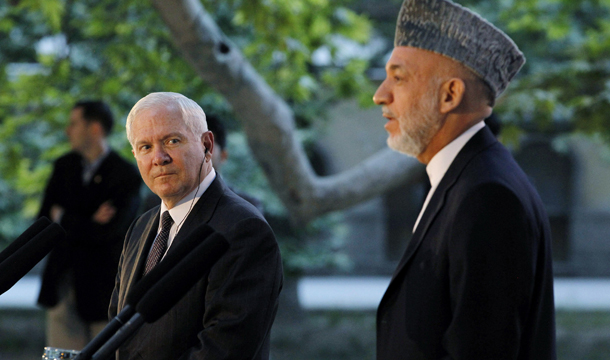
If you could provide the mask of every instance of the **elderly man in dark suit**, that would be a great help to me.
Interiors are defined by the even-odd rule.
[[[108,105],[100,101],[80,101],[73,107],[66,131],[73,151],[56,160],[52,175],[46,188],[39,216],[45,216],[61,224],[67,233],[66,241],[59,244],[48,257],[42,278],[42,282],[38,303],[43,306],[49,308],[47,320],[47,345],[61,348],[82,349],[107,323],[107,311],[124,237],[138,210],[141,180],[135,167],[109,148],[107,140],[113,126],[113,117]]]
[[[414,234],[379,305],[377,316],[377,358],[385,360],[462,359],[556,359],[551,240],[548,219],[538,194],[509,153],[495,138],[482,121],[491,114],[495,101],[526,60],[509,37],[473,12],[447,0],[404,0],[398,19],[394,50],[386,66],[387,77],[377,90],[373,100],[383,107],[389,146],[424,163],[432,186],[414,229]]]
[[[127,120],[127,134],[142,177],[150,189],[161,198],[162,203],[145,213],[133,223],[126,237],[110,307],[110,315],[114,316],[125,306],[125,298],[133,285],[158,262],[153,256],[172,252],[174,243],[178,243],[193,229],[202,224],[207,224],[225,236],[230,245],[229,249],[210,270],[168,313],[152,324],[146,324],[117,351],[118,359],[269,359],[270,331],[278,307],[278,297],[282,284],[282,268],[279,250],[272,230],[256,208],[230,190],[213,169],[211,159],[215,150],[213,135],[207,128],[204,111],[193,101],[177,93],[152,93],[140,100],[131,111]]]

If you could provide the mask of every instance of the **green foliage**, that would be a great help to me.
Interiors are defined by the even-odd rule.
[[[149,3],[135,0],[21,0],[0,5],[0,94],[0,153],[3,157],[0,168],[0,243],[10,241],[20,233],[37,213],[42,192],[52,168],[52,161],[70,149],[63,134],[70,109],[77,100],[97,98],[109,102],[118,122],[110,144],[127,157],[132,157],[124,132],[124,119],[135,102],[148,93],[156,91],[173,91],[182,93],[200,103],[205,110],[221,115],[235,134],[229,137],[231,156],[223,174],[231,183],[261,199],[270,215],[280,222],[287,220],[284,209],[270,190],[263,174],[249,154],[246,141],[231,113],[228,103],[199,78],[172,43],[171,34]],[[300,127],[306,128],[322,117],[328,104],[339,96],[356,96],[370,90],[368,80],[363,74],[367,67],[366,62],[354,60],[346,64],[335,62],[323,71],[312,65],[312,55],[319,47],[328,47],[335,56],[337,44],[332,40],[338,36],[362,43],[368,40],[371,27],[367,17],[356,14],[344,6],[349,1],[305,0],[201,0],[203,4],[226,34],[237,44],[275,91],[293,106]],[[308,251],[303,239],[318,233],[336,233],[319,225],[285,237],[295,239],[289,249]],[[60,44],[48,49],[48,43]],[[304,254],[297,263],[303,265]]]
[[[294,228],[290,222],[280,201],[270,189],[262,170],[256,164],[247,146],[247,140],[242,133],[234,132],[227,137],[227,148],[230,160],[222,166],[222,175],[234,189],[258,199],[264,200],[264,214],[272,226],[278,240],[284,263],[284,273],[288,276],[298,276],[306,269],[324,269],[333,268],[346,270],[351,266],[351,262],[342,251],[346,236],[347,230],[342,222],[342,217],[340,213],[331,214],[320,218],[301,228]]]
[[[233,16],[226,20],[227,25],[223,30],[234,38],[256,69],[281,96],[295,106],[298,116],[307,124],[314,121],[321,113],[298,112],[299,104],[322,102],[326,104],[340,97],[359,96],[371,89],[370,82],[363,75],[368,65],[364,60],[354,60],[346,65],[335,60],[329,70],[320,76],[319,69],[313,68],[312,59],[313,52],[322,47],[327,48],[335,59],[338,46],[333,37],[340,36],[358,43],[368,42],[371,31],[370,21],[364,16],[356,14],[345,6],[351,1],[307,0],[204,0],[203,3],[207,10],[221,9],[220,13],[227,17],[229,12]]]
[[[196,100],[208,111],[221,114],[227,121],[227,127],[237,134],[230,139],[232,156],[227,164],[225,177],[236,186],[262,199],[271,216],[284,217],[282,206],[269,189],[264,177],[251,158],[234,154],[248,154],[247,145],[226,101],[203,82],[184,60],[173,44],[169,32],[149,3],[135,0],[20,0],[0,3],[0,152],[0,242],[13,239],[36,214],[42,191],[54,160],[68,149],[63,132],[71,106],[81,98],[98,98],[109,102],[119,123],[110,143],[128,157],[130,153],[122,126],[128,111],[138,99],[152,91],[177,91]],[[458,2],[474,9],[509,34],[527,56],[527,63],[500,100],[495,110],[506,125],[503,136],[507,142],[516,143],[523,132],[535,128],[541,131],[581,131],[610,141],[610,117],[606,115],[610,100],[610,0],[464,0]],[[241,49],[256,69],[282,98],[293,107],[303,140],[315,138],[309,129],[325,115],[325,109],[340,97],[355,97],[368,105],[374,89],[365,74],[369,64],[363,59],[340,59],[338,38],[366,44],[372,31],[370,19],[349,9],[350,0],[200,0],[221,28]],[[331,62],[323,67],[316,66],[312,58],[318,49],[327,49]],[[330,230],[315,226],[299,234],[287,232],[287,238],[300,239]],[[316,253],[301,247],[291,248],[286,241],[284,250],[295,254]],[[50,40],[66,44],[49,51],[44,49]],[[322,219],[321,224],[336,224],[335,220]]]
[[[124,152],[128,145],[122,132],[123,120],[132,105],[145,94],[157,90],[180,91],[197,100],[208,90],[176,51],[164,26],[150,6],[136,1],[119,2],[113,1],[66,1],[56,0],[34,1],[20,1],[14,6],[3,3],[0,8],[0,86],[3,90],[0,94],[0,151],[4,161],[0,163],[1,183],[7,190],[6,200],[0,206],[0,219],[11,219],[12,226],[0,226],[0,236],[8,240],[15,237],[37,212],[41,193],[51,170],[52,161],[69,149],[63,134],[70,109],[77,100],[85,98],[100,98],[110,103],[119,123],[111,142]],[[45,51],[43,44],[55,41],[61,45]]]
[[[466,5],[470,6],[504,30],[514,39],[526,56],[528,62],[500,100],[496,109],[503,121],[530,131],[535,128],[539,131],[581,131],[588,134],[597,134],[610,141],[610,118],[606,114],[610,101],[609,93],[610,67],[610,27],[607,20],[610,15],[610,2],[605,0],[499,0],[495,1],[464,1]],[[516,135],[512,128],[510,136]]]

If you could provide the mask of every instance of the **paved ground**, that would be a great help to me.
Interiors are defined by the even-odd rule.
[[[300,303],[305,310],[375,310],[389,282],[389,278],[381,277],[306,277],[299,281],[297,289]],[[555,282],[555,301],[557,309],[568,310],[585,310],[589,311],[604,310],[610,310],[610,279],[570,278],[557,278]],[[0,296],[0,308],[34,309],[40,283],[38,277],[26,276],[8,291]]]
[[[272,360],[373,360],[375,356],[375,307],[387,284],[388,278],[362,278],[358,280],[343,278],[324,279],[316,278],[306,278],[292,289],[293,298],[289,296],[291,289],[288,285],[283,293],[282,304],[272,331]],[[605,360],[610,359],[610,280],[559,279],[556,281],[558,360]],[[19,283],[8,292],[0,296],[0,360],[28,360],[39,359],[44,345],[44,312],[34,306],[38,283],[36,279],[30,278]],[[304,308],[297,307],[299,302],[303,304]]]
[[[310,310],[375,310],[391,279],[383,277],[304,277],[298,284],[299,301],[304,308]],[[589,311],[604,310],[610,310],[610,279],[572,278],[556,278],[554,284],[556,308],[562,310],[585,310]]]

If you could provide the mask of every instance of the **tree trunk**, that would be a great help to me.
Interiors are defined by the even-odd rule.
[[[325,213],[346,208],[383,193],[387,190],[402,183],[408,179],[417,163],[415,159],[396,153],[388,149],[381,151],[350,170],[333,176],[321,177],[315,175],[300,143],[296,137],[294,114],[286,102],[275,93],[243,56],[237,47],[224,35],[198,0],[150,0],[171,31],[174,41],[187,60],[207,83],[224,96],[232,106],[237,119],[241,122],[254,156],[264,171],[272,188],[286,207],[292,220],[297,224],[303,224]]]

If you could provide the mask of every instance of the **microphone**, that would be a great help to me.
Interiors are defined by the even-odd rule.
[[[173,268],[199,245],[205,239],[215,231],[209,226],[204,224],[191,231],[184,239],[174,243],[163,259],[145,276],[136,283],[126,296],[126,304],[118,315],[114,317],[97,336],[92,339],[80,352],[75,360],[87,360],[123,326],[136,312],[136,306],[139,301],[149,290],[153,286]]]
[[[144,295],[136,306],[137,311],[121,329],[93,355],[92,360],[104,360],[112,354],[136,331],[142,326],[144,322],[151,323],[157,320],[171,309],[192,287],[203,275],[207,273],[216,262],[228,249],[229,245],[223,236],[218,233],[214,233],[201,243],[195,250],[191,252],[165,276],[158,282]]]
[[[66,232],[61,226],[56,223],[52,223],[11,255],[4,261],[0,265],[0,274],[2,274],[2,278],[0,281],[0,295],[9,289],[28,272],[54,248],[58,241],[62,240],[66,237]]]
[[[42,230],[52,223],[47,217],[40,217],[27,229],[0,253],[0,264],[25,244],[31,240],[34,236],[42,231]]]

